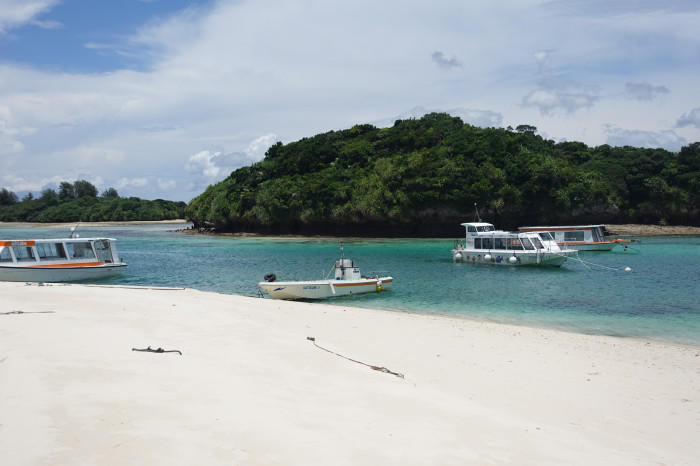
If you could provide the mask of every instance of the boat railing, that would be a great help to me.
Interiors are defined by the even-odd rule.
[[[389,272],[380,270],[378,271],[370,271],[362,274],[362,278],[365,279],[377,279],[379,278],[388,276]]]

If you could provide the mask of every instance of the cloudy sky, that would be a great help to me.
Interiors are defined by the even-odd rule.
[[[363,122],[388,127],[396,118],[419,117],[428,111],[446,111],[480,127],[534,124],[542,136],[558,141],[575,140],[591,145],[610,144],[677,149],[700,138],[700,3],[695,0],[521,0],[343,1],[325,0],[116,0],[0,0],[0,185],[19,193],[52,187],[62,180],[90,179],[101,190],[111,186],[124,195],[189,201],[208,185],[226,177],[231,170],[261,159],[268,146]]]

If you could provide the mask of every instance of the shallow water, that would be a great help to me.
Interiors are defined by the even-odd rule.
[[[506,267],[453,263],[451,257],[452,239],[347,239],[343,241],[346,258],[353,258],[364,274],[383,271],[394,277],[393,291],[329,300],[331,304],[430,314],[454,315],[482,320],[561,329],[585,333],[647,338],[700,345],[700,237],[651,237],[634,244],[625,251],[620,247],[611,252],[581,252],[579,257],[590,265],[570,260],[562,268]],[[197,289],[256,296],[258,283],[266,273],[274,272],[279,279],[316,279],[326,276],[339,253],[339,240],[315,238],[241,238],[186,235],[172,231],[173,225],[80,227],[81,236],[107,236],[117,238],[120,254],[129,265],[125,274],[102,283],[190,287]],[[68,233],[65,227],[4,227],[0,228],[0,239],[62,237]],[[631,272],[622,271],[629,265]]]

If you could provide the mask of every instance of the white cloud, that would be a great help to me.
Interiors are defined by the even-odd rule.
[[[651,100],[660,95],[670,93],[669,89],[665,86],[661,85],[656,86],[645,82],[628,82],[626,85],[626,94],[631,98],[638,100]]]
[[[273,133],[270,133],[254,139],[247,147],[246,152],[248,156],[251,160],[257,161],[262,160],[268,148],[278,141],[277,135]]]
[[[655,131],[631,130],[619,128],[612,125],[608,125],[604,127],[607,134],[607,144],[614,146],[629,146],[649,148],[663,148],[672,151],[679,151],[683,145],[687,145],[687,141],[672,130]]]
[[[221,156],[221,152],[213,152],[206,150],[204,150],[190,156],[185,166],[186,171],[189,173],[201,175],[208,177],[215,177],[219,175],[221,169],[213,160]]]
[[[177,184],[175,180],[171,180],[158,178],[157,181],[158,186],[160,190],[165,191],[171,191],[175,189]]]
[[[435,63],[440,67],[450,69],[448,68],[462,67],[462,63],[454,57],[448,57],[441,51],[435,51],[431,55],[431,60]]]
[[[683,114],[677,121],[676,126],[679,127],[687,127],[691,126],[700,129],[700,107],[697,107]]]
[[[130,188],[139,188],[144,187],[148,185],[148,180],[142,177],[134,178],[130,178],[122,177],[117,181],[116,186],[117,189]]]
[[[9,30],[32,22],[41,27],[49,27],[54,26],[58,23],[52,22],[42,22],[34,19],[39,15],[51,9],[54,5],[58,3],[58,0],[0,0],[0,34],[5,33]]]

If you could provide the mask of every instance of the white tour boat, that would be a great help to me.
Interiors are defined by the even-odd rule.
[[[362,276],[359,269],[351,259],[345,259],[341,250],[341,257],[334,263],[334,279],[327,278],[318,280],[298,281],[277,281],[274,274],[265,275],[265,281],[258,283],[258,287],[267,293],[271,298],[291,300],[300,299],[321,299],[381,291],[391,289],[393,278],[389,276],[380,276],[376,274],[369,276]]]
[[[597,225],[557,226],[536,226],[520,227],[519,230],[526,232],[549,233],[555,240],[560,247],[564,247],[581,251],[610,251],[619,244],[631,243],[631,240],[616,239],[607,233],[603,224]]]
[[[0,281],[31,282],[63,282],[105,278],[115,276],[121,273],[127,265],[118,256],[114,238],[89,238],[69,237],[71,238],[52,239],[0,240]]]
[[[495,229],[492,224],[481,222],[462,223],[466,230],[466,235],[464,243],[458,242],[452,252],[453,260],[474,263],[481,263],[499,265],[527,265],[560,266],[570,257],[578,255],[576,250],[560,248],[549,234],[541,234],[530,232],[509,232]]]

